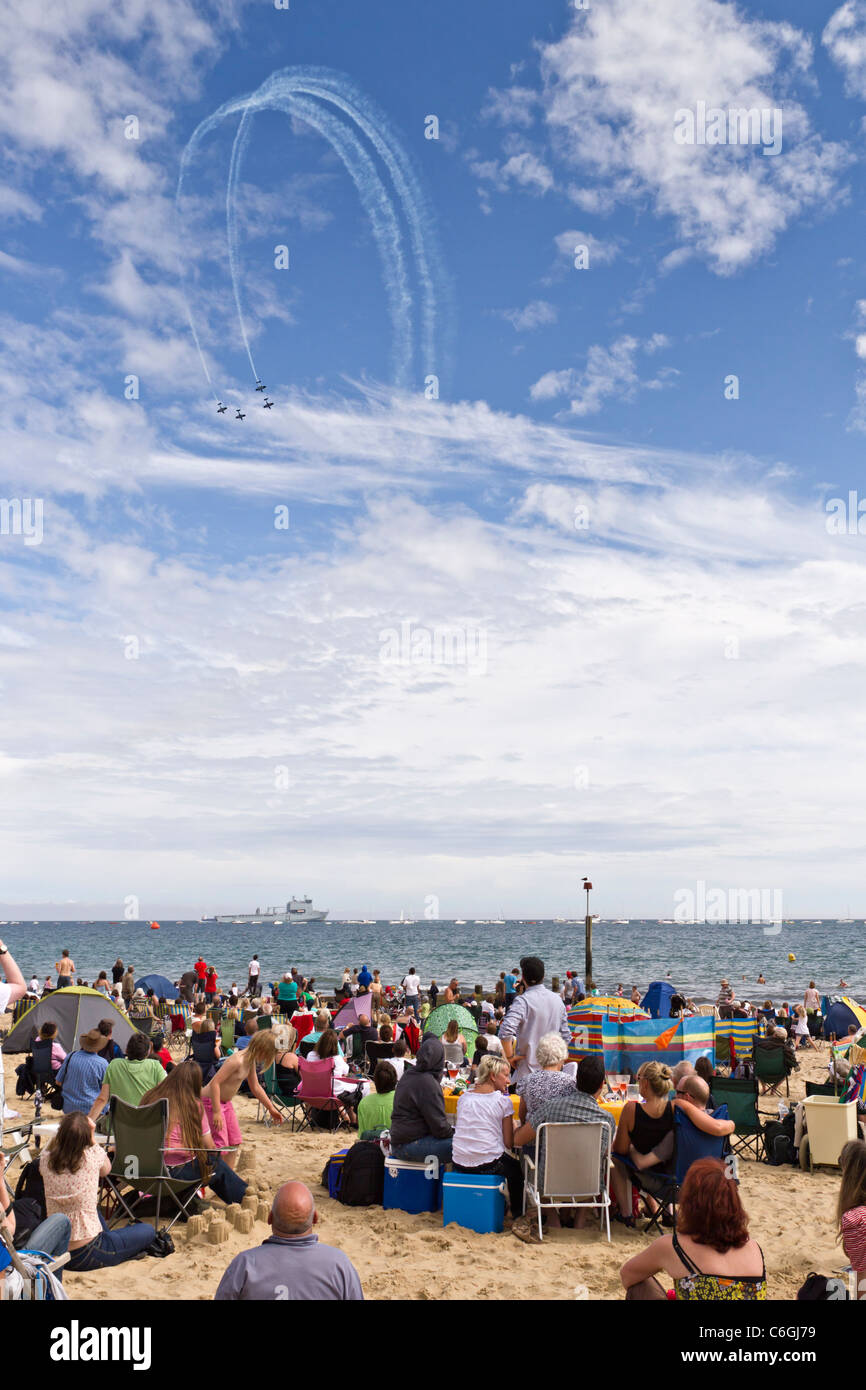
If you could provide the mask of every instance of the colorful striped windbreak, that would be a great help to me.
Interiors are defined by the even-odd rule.
[[[731,1060],[729,1039],[733,1040],[736,1058],[751,1057],[754,1042],[759,1035],[759,1023],[755,1018],[737,1019],[715,1019],[716,1065],[729,1065]]]
[[[633,1073],[646,1062],[658,1061],[671,1066],[684,1059],[693,1063],[702,1055],[712,1058],[714,1049],[714,1019],[700,1016],[680,1019],[647,1019],[630,1022],[610,1018],[602,1024],[602,1049],[606,1073]]]

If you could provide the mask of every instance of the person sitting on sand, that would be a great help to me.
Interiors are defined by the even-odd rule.
[[[245,1049],[236,1051],[226,1059],[202,1090],[202,1100],[209,1127],[217,1147],[231,1150],[224,1155],[230,1167],[236,1168],[242,1140],[240,1126],[232,1102],[243,1082],[247,1083],[251,1094],[267,1111],[274,1123],[282,1124],[282,1114],[265,1093],[256,1073],[268,1069],[274,1061],[276,1053],[276,1041],[272,1029],[258,1030]]]
[[[159,1085],[143,1095],[141,1105],[146,1106],[162,1099],[168,1100],[168,1121],[166,1129],[164,1161],[170,1176],[200,1186],[208,1186],[225,1204],[240,1203],[246,1193],[246,1184],[216,1150],[218,1146],[212,1134],[203,1099],[200,1068],[193,1060],[186,1060],[178,1065]]]
[[[395,1069],[390,1060],[383,1059],[378,1062],[373,1073],[373,1083],[374,1091],[362,1097],[358,1105],[357,1115],[359,1139],[378,1138],[382,1130],[390,1129],[395,1093],[398,1078]]]
[[[256,1249],[240,1253],[231,1261],[214,1295],[215,1301],[363,1301],[363,1292],[357,1271],[343,1251],[331,1245],[319,1243],[313,1229],[318,1219],[312,1192],[302,1182],[290,1181],[277,1190],[268,1218],[273,1233]]]
[[[859,1300],[866,1300],[866,1143],[860,1139],[848,1141],[840,1153],[841,1183],[837,1205],[837,1239],[842,1241],[844,1251],[855,1274],[857,1291],[855,1297]]]
[[[551,1099],[557,1096],[574,1093],[575,1089],[575,1077],[563,1073],[562,1068],[568,1060],[568,1047],[560,1035],[552,1032],[542,1036],[536,1046],[536,1060],[539,1068],[529,1074],[519,1089],[520,1101],[518,1115],[521,1124],[527,1123],[533,1127],[537,1126],[539,1110]]]
[[[489,1054],[504,1055],[503,1045],[498,1035],[498,1024],[492,1019],[487,1023],[485,1031],[487,1039],[487,1050]]]
[[[442,1165],[451,1160],[452,1130],[446,1113],[441,1084],[444,1067],[444,1050],[441,1040],[431,1035],[422,1041],[414,1067],[406,1069],[397,1085],[391,1123],[391,1154],[396,1158],[424,1160],[434,1155]]]
[[[90,1110],[90,1116],[95,1122],[108,1105],[110,1097],[116,1096],[131,1106],[139,1106],[143,1095],[165,1079],[166,1073],[161,1063],[153,1057],[149,1039],[142,1032],[135,1032],[127,1043],[126,1057],[112,1060],[108,1065],[99,1093]]]
[[[442,1038],[443,1045],[453,1047],[458,1046],[462,1049],[464,1060],[467,1050],[467,1045],[466,1038],[460,1030],[459,1025],[456,1019],[451,1019],[448,1023]],[[446,1051],[446,1056],[449,1055]]]
[[[511,1071],[507,1059],[490,1056],[481,1058],[475,1086],[464,1092],[458,1104],[452,1148],[452,1165],[455,1172],[478,1175],[498,1175],[506,1179],[512,1216],[516,1218],[522,1213],[524,1180],[520,1161],[509,1152],[514,1143],[514,1121],[512,1100],[508,1093]]]
[[[140,1221],[111,1231],[98,1208],[100,1180],[111,1171],[111,1159],[103,1148],[95,1142],[95,1124],[87,1115],[77,1110],[65,1115],[54,1138],[39,1159],[39,1172],[43,1182],[48,1220],[58,1214],[68,1218],[70,1225],[69,1249],[71,1257],[66,1269],[80,1272],[118,1265],[135,1257],[153,1246],[157,1233],[152,1225]]]
[[[737,1183],[732,1181],[723,1161],[708,1157],[694,1162],[689,1168],[679,1195],[676,1233],[661,1236],[622,1266],[621,1277],[628,1300],[666,1300],[667,1293],[655,1275],[665,1273],[673,1279],[676,1300],[690,1301],[765,1301],[767,1296],[765,1264],[761,1247],[749,1236],[747,1214],[743,1208]]]

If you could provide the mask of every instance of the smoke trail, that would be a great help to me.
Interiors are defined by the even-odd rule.
[[[248,145],[252,127],[252,112],[247,108],[241,117],[232,147],[226,197],[226,218],[228,250],[233,292],[243,341],[254,379],[259,380],[251,352],[241,301],[240,285],[237,264],[238,237],[236,207],[236,190],[242,163]]]
[[[256,376],[242,306],[238,260],[237,193],[253,115],[268,109],[299,117],[322,134],[337,152],[356,186],[377,243],[394,337],[394,372],[397,385],[408,383],[413,355],[413,295],[407,271],[402,232],[393,200],[356,132],[364,135],[383,164],[394,187],[408,229],[421,295],[422,342],[419,346],[424,372],[442,372],[444,364],[437,355],[437,296],[442,299],[444,278],[436,244],[432,217],[405,151],[390,131],[387,119],[344,75],[320,68],[291,68],[272,74],[255,93],[227,102],[197,127],[182,155],[175,206],[181,219],[184,181],[203,140],[228,117],[240,113],[241,119],[233,144],[226,199],[226,213],[230,271],[243,342]],[[206,374],[207,370],[187,303],[188,315]]]

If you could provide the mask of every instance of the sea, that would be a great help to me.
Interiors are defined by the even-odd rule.
[[[156,972],[174,981],[201,955],[217,969],[221,988],[246,982],[248,961],[257,952],[265,981],[274,981],[293,965],[325,991],[337,984],[345,966],[379,968],[384,984],[398,983],[413,965],[426,987],[432,978],[441,986],[455,975],[465,989],[478,984],[490,992],[500,972],[516,966],[522,955],[538,955],[545,963],[547,982],[571,969],[584,976],[584,923],[540,920],[493,923],[426,920],[411,924],[341,922],[336,920],[298,926],[161,920],[159,932],[144,922],[25,921],[0,923],[0,934],[28,979],[35,971],[41,983],[68,946],[79,977],[92,984],[101,969],[109,972],[117,957],[134,966],[136,978]],[[752,924],[669,924],[633,919],[629,923],[596,921],[593,928],[593,984],[604,993],[646,987],[652,980],[669,980],[678,991],[697,1000],[715,1000],[722,977],[729,980],[737,996],[754,1001],[801,1001],[804,988],[814,979],[821,993],[844,993],[866,1001],[866,921],[794,921],[775,927]]]

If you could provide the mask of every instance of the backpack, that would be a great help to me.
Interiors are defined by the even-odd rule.
[[[339,1195],[342,1178],[344,1161],[349,1151],[344,1148],[328,1159],[324,1167],[321,1178],[321,1185],[327,1189],[329,1197],[339,1200]]]
[[[47,1211],[43,1180],[39,1168],[39,1160],[35,1159],[25,1164],[19,1176],[15,1190],[13,1206],[16,1220],[16,1248],[23,1237],[31,1232],[47,1218]]]
[[[774,1166],[797,1163],[797,1154],[794,1144],[795,1123],[793,1114],[789,1114],[781,1121],[770,1121],[765,1124],[762,1131],[765,1161]]]
[[[338,1199],[343,1205],[360,1206],[383,1205],[385,1157],[378,1143],[369,1141],[358,1141],[350,1148],[344,1159]]]
[[[797,1301],[838,1301],[847,1300],[849,1296],[847,1288],[843,1281],[837,1278],[833,1279],[811,1272],[796,1294]]]

